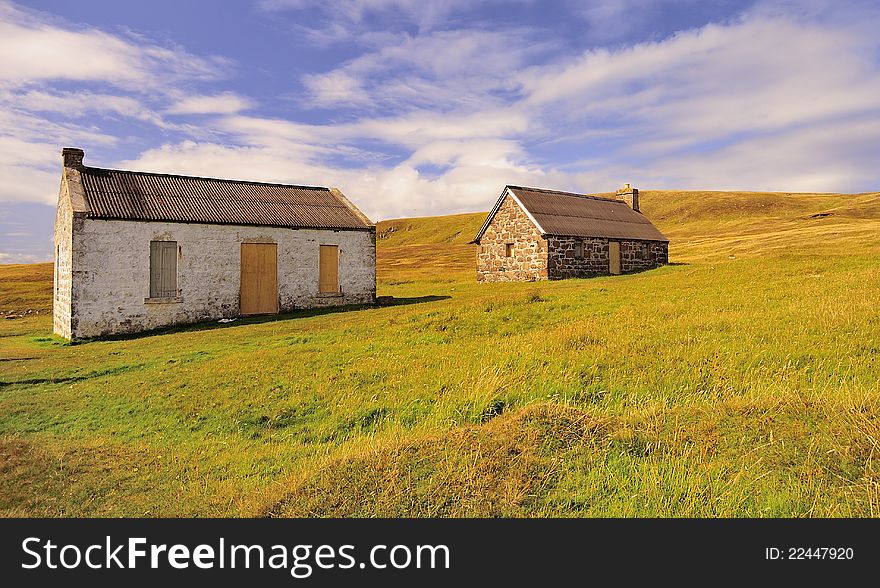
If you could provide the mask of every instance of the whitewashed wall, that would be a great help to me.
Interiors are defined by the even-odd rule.
[[[66,182],[62,182],[61,191],[59,197],[54,228],[53,302],[53,332],[66,338],[71,338],[72,299],[71,301],[72,281],[71,255],[74,217],[72,211]]]
[[[375,301],[375,233],[366,231],[344,231],[175,223],[77,219],[73,237],[71,294],[73,313],[70,330],[73,337],[89,337],[146,330],[162,326],[237,316],[239,311],[240,283],[240,247],[242,242],[276,243],[278,247],[278,288],[281,313],[300,308],[368,303]],[[177,283],[181,302],[148,304],[150,244],[151,240],[169,240],[178,242]],[[339,278],[341,296],[320,295],[318,291],[319,267],[319,248],[321,244],[339,246]]]

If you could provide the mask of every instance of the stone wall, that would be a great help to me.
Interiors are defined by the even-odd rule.
[[[72,248],[73,215],[66,181],[62,182],[59,196],[54,229],[53,303],[53,332],[65,338],[71,338],[71,332],[72,302],[71,298],[72,278],[71,256]]]
[[[240,282],[240,247],[243,242],[277,243],[278,249],[278,294],[281,313],[301,308],[367,303],[375,301],[375,231],[342,231],[177,223],[83,219],[74,227],[72,245],[72,320],[68,336],[89,337],[146,330],[162,326],[238,316],[239,312]],[[177,281],[179,302],[148,302],[150,246],[152,240],[178,241]],[[339,245],[339,294],[327,295],[318,293],[320,244]]]
[[[572,277],[588,277],[602,275],[609,275],[609,238],[583,238],[550,236],[548,240],[549,255],[548,262],[549,278],[560,279]],[[621,273],[629,273],[654,268],[668,263],[668,244],[664,242],[644,241],[620,241]],[[582,243],[582,255],[577,257],[576,243]]]
[[[664,242],[650,241],[621,241],[620,251],[621,255],[621,272],[627,273],[651,269],[668,264],[668,243]]]
[[[533,281],[548,278],[548,251],[547,242],[517,203],[508,194],[481,239],[477,257],[477,281],[482,282]],[[506,248],[509,243],[512,247],[511,254],[508,258]]]
[[[572,277],[587,277],[599,275],[605,275],[609,274],[608,240],[600,238],[581,238],[552,236],[548,237],[549,257],[548,263],[549,277],[553,279],[560,279]],[[582,257],[576,257],[576,245],[579,241],[583,246]]]

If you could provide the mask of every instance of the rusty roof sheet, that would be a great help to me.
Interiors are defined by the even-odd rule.
[[[370,229],[372,223],[338,191],[325,188],[116,170],[87,167],[80,168],[87,208],[83,211],[91,218],[226,224],[260,225],[299,228]]]
[[[550,190],[517,186],[507,186],[498,203],[489,216],[475,239],[478,242],[505,195],[508,191],[512,193],[526,211],[534,220],[544,235],[584,237],[601,237],[615,239],[645,240],[665,242],[669,240],[644,216],[633,210],[622,200]]]

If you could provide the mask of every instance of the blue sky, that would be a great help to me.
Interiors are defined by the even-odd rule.
[[[880,6],[876,1],[775,0],[737,1],[653,0],[546,1],[280,0],[217,2],[151,0],[147,2],[41,0],[0,4],[0,264],[50,259],[51,229],[60,175],[60,147],[83,147],[87,165],[339,187],[373,219],[487,210],[505,183],[592,192],[606,191],[628,181],[641,188],[740,189],[795,191],[877,191],[880,174]]]

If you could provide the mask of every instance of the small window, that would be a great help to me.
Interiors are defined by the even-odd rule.
[[[584,256],[584,247],[582,241],[576,241],[574,247],[574,255],[576,259],[582,259]]]
[[[513,245],[512,243],[508,243],[506,244],[505,245],[505,257],[512,257],[513,253]]]
[[[151,241],[150,246],[150,298],[168,298],[177,296],[177,241]]]

